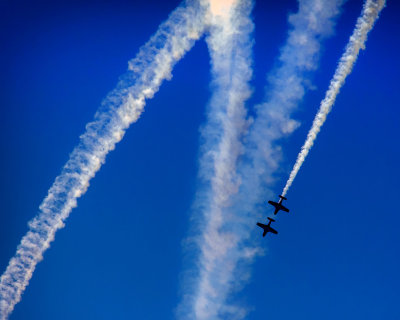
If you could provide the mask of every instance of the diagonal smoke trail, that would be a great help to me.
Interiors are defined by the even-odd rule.
[[[298,13],[288,16],[291,27],[285,44],[282,48],[277,67],[269,74],[264,102],[256,106],[256,117],[246,138],[246,156],[240,168],[242,183],[240,191],[235,200],[235,205],[238,213],[243,212],[249,215],[246,235],[244,239],[248,239],[250,231],[254,230],[254,222],[255,214],[249,214],[255,211],[257,216],[260,209],[260,204],[266,196],[272,196],[270,188],[274,180],[274,174],[278,170],[281,157],[281,149],[277,142],[284,137],[289,135],[298,127],[298,123],[290,117],[296,109],[303,97],[309,84],[309,79],[313,71],[317,70],[321,48],[321,44],[324,39],[332,35],[341,7],[346,0],[325,1],[321,0],[300,0]],[[247,247],[243,244],[243,250]]]
[[[104,162],[106,156],[122,138],[130,124],[137,121],[144,109],[146,99],[152,98],[159,88],[163,80],[171,78],[171,72],[172,68],[192,46],[204,31],[204,16],[205,10],[202,4],[195,0],[187,0],[172,13],[146,45],[141,48],[136,58],[130,61],[128,71],[120,80],[116,88],[104,100],[100,109],[96,114],[94,121],[86,125],[86,132],[81,136],[79,145],[73,150],[68,161],[55,181],[41,205],[39,214],[29,223],[29,231],[22,239],[15,256],[11,259],[6,270],[0,279],[0,319],[4,320],[13,311],[15,304],[19,302],[37,264],[42,258],[44,251],[49,248],[50,242],[54,240],[55,234],[58,229],[62,228],[71,211],[77,204],[77,198],[83,195],[89,186],[89,182]]]
[[[201,148],[200,170],[199,174],[202,185],[196,199],[195,204],[197,211],[196,224],[201,226],[200,234],[197,240],[198,257],[196,277],[190,279],[192,292],[186,294],[182,303],[179,307],[178,314],[183,319],[218,319],[222,312],[228,319],[236,319],[241,310],[232,308],[228,310],[224,305],[224,301],[230,289],[234,276],[233,271],[234,265],[227,254],[238,241],[236,234],[231,230],[224,230],[224,223],[230,224],[232,218],[227,210],[230,205],[230,197],[238,191],[239,183],[236,167],[237,159],[243,152],[241,141],[242,136],[247,128],[245,102],[251,94],[249,84],[252,74],[252,37],[253,25],[250,15],[253,5],[252,0],[229,0],[225,1],[210,1],[209,20],[210,35],[206,38],[211,58],[212,72],[212,86],[213,93],[208,107],[207,122],[202,130],[203,144]]]
[[[249,278],[249,265],[260,251],[251,240],[251,233],[254,229],[254,209],[260,202],[264,193],[265,182],[276,168],[272,155],[278,154],[274,142],[294,129],[297,123],[290,119],[290,115],[304,95],[306,83],[309,73],[317,68],[321,40],[332,33],[342,0],[333,1],[315,0],[299,0],[299,12],[289,17],[291,28],[287,41],[281,51],[279,67],[270,75],[266,102],[257,107],[257,115],[243,145],[240,140],[249,123],[244,121],[244,110],[241,117],[234,121],[228,117],[226,98],[235,94],[236,87],[231,88],[232,94],[216,90],[210,105],[209,121],[204,132],[206,141],[204,149],[211,151],[203,156],[201,173],[208,184],[198,198],[199,212],[205,216],[194,222],[203,226],[201,237],[197,240],[200,251],[197,263],[199,275],[194,276],[187,284],[194,290],[185,297],[189,302],[180,306],[185,319],[243,319],[248,312],[246,308],[234,304],[232,296]],[[242,28],[231,37],[240,37],[241,41],[236,40],[234,52],[243,54],[245,69],[238,68],[237,63],[227,70],[231,75],[238,74],[245,85],[250,71],[251,39]],[[242,5],[247,5],[247,10],[241,9],[241,19],[235,18],[236,23],[241,21],[250,28],[252,24],[248,17],[251,3],[244,1]],[[219,53],[223,59],[222,53],[210,50],[214,62]],[[214,81],[221,81],[225,78],[216,73]],[[212,105],[217,102],[223,107]]]
[[[355,62],[361,49],[365,49],[365,43],[369,32],[373,27],[381,11],[385,5],[385,0],[367,0],[364,5],[361,16],[359,17],[354,31],[339,62],[339,64],[332,79],[325,97],[321,103],[320,108],[314,120],[305,142],[302,147],[282,194],[285,195],[292,184],[299,170],[313,145],[316,138],[329,113],[330,112],[338,94],[345,81],[346,78],[351,72]]]
[[[263,192],[262,190],[273,181],[272,174],[278,169],[281,156],[280,147],[275,143],[280,139],[292,133],[299,125],[295,120],[291,119],[291,114],[295,111],[309,86],[309,78],[312,72],[317,70],[322,41],[333,34],[336,20],[340,13],[340,8],[346,0],[335,0],[331,1],[317,0],[300,0],[298,12],[288,17],[291,26],[286,43],[282,48],[277,67],[268,75],[264,102],[256,106],[256,117],[247,137],[246,153],[248,162],[243,165],[242,172],[244,178],[249,177],[243,185],[245,194],[251,190]],[[259,196],[254,194],[254,200],[246,201],[250,203],[257,203]]]

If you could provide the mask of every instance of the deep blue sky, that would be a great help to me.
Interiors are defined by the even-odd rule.
[[[342,91],[313,149],[289,192],[287,204],[293,213],[279,218],[279,236],[266,238],[264,242],[269,251],[254,264],[252,281],[237,297],[252,308],[251,319],[283,319],[399,319],[400,278],[399,187],[400,130],[399,51],[399,4],[390,0],[381,16]],[[174,319],[174,309],[180,300],[180,282],[183,265],[182,243],[190,224],[190,207],[194,198],[198,165],[199,127],[205,120],[205,106],[209,98],[209,57],[204,41],[200,41],[175,68],[172,80],[165,83],[153,100],[149,101],[141,120],[132,126],[92,182],[87,194],[78,201],[78,205],[37,268],[30,284],[10,319]],[[132,1],[1,1],[0,6],[0,151],[0,274],[4,271],[20,240],[27,230],[27,223],[38,211],[38,207],[100,103],[127,67],[127,63],[180,1],[146,1],[139,3]],[[320,67],[312,79],[316,89],[307,93],[295,117],[303,124],[290,138],[282,142],[284,154],[283,173],[290,170],[361,9],[362,1],[350,0],[338,22],[335,35],[325,43]],[[254,51],[255,69],[253,103],[263,96],[266,74],[273,65],[287,32],[287,14],[296,10],[296,1],[280,1],[274,5],[260,0],[253,11],[256,26]],[[275,188],[279,193],[287,177],[283,174]]]

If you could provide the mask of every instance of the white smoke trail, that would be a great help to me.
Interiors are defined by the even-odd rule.
[[[174,11],[145,46],[141,48],[136,58],[130,61],[127,73],[122,77],[117,86],[104,100],[100,109],[96,114],[94,121],[86,125],[86,132],[81,136],[79,145],[73,150],[68,161],[50,189],[47,196],[41,204],[39,213],[29,224],[29,231],[22,239],[15,256],[11,259],[7,268],[0,280],[0,319],[6,319],[20,300],[37,264],[42,258],[44,252],[53,240],[57,230],[63,227],[65,222],[71,211],[77,204],[77,199],[85,193],[91,180],[104,162],[106,156],[122,138],[130,124],[137,121],[144,109],[145,100],[151,98],[158,90],[163,80],[171,78],[171,72],[172,68],[192,46],[204,31],[204,7],[197,1],[188,0]]]
[[[367,0],[364,5],[361,16],[358,18],[356,26],[343,54],[340,60],[328,90],[324,99],[321,103],[320,108],[314,120],[305,142],[301,149],[289,178],[283,190],[282,195],[286,194],[293,182],[299,170],[313,145],[316,138],[329,113],[330,112],[338,94],[345,81],[346,78],[350,73],[361,49],[365,49],[365,43],[369,32],[373,27],[379,16],[379,14],[385,5],[385,0]]]
[[[232,282],[234,264],[226,254],[237,242],[237,235],[231,230],[224,229],[224,223],[230,224],[232,218],[226,209],[230,206],[230,199],[232,195],[238,192],[239,182],[236,167],[237,158],[244,152],[241,142],[242,136],[246,129],[246,115],[245,102],[251,94],[249,84],[252,74],[251,66],[252,62],[252,37],[253,25],[250,15],[253,5],[251,0],[230,0],[226,1],[211,1],[209,22],[210,34],[207,39],[211,60],[213,78],[212,83],[213,94],[208,107],[207,123],[202,130],[202,137],[204,141],[201,152],[200,175],[203,185],[197,197],[196,202],[198,213],[202,216],[197,218],[202,230],[197,243],[199,251],[198,264],[198,274],[191,280],[194,284],[190,293],[186,292],[186,296],[179,308],[179,316],[185,319],[216,319],[223,313],[230,319],[235,319],[242,310],[232,308],[229,310],[224,304],[225,298],[230,289]]]
[[[241,307],[232,300],[232,293],[239,289],[249,278],[249,265],[256,255],[261,252],[250,239],[255,225],[254,209],[264,194],[261,187],[276,166],[269,166],[274,142],[295,127],[289,116],[303,96],[308,73],[316,68],[320,49],[319,41],[332,33],[334,22],[343,1],[301,0],[299,4],[299,12],[289,17],[292,27],[286,45],[281,49],[280,67],[273,72],[269,80],[270,87],[267,102],[258,107],[258,115],[247,138],[245,151],[240,139],[248,124],[244,120],[245,112],[234,122],[219,108],[212,104],[217,102],[224,107],[223,103],[231,96],[223,92],[215,91],[215,98],[211,101],[209,119],[205,132],[206,142],[203,149],[211,150],[203,159],[201,171],[205,180],[211,180],[200,195],[198,200],[199,210],[205,217],[194,223],[204,226],[199,240],[200,254],[197,262],[199,275],[195,275],[185,284],[195,289],[185,297],[189,301],[182,310],[184,319],[243,319],[247,313],[247,308]],[[251,38],[245,33],[234,33],[242,38],[234,52],[242,52],[243,56],[250,55]],[[242,9],[243,24],[251,26],[247,13]],[[245,72],[232,66],[230,73],[242,72],[246,77],[250,69]],[[244,61],[243,67],[250,68],[250,57]],[[247,160],[245,164],[240,161],[244,156]],[[210,51],[213,57],[219,52]]]

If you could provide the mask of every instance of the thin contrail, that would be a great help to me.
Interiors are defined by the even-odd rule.
[[[104,162],[106,156],[122,138],[126,130],[132,123],[137,121],[144,109],[146,99],[152,98],[159,88],[164,79],[171,79],[171,71],[173,67],[192,46],[204,31],[204,9],[202,4],[194,0],[187,0],[172,13],[146,45],[141,48],[136,58],[130,61],[128,70],[120,80],[116,88],[104,100],[100,109],[96,114],[94,121],[86,125],[86,131],[80,138],[79,145],[73,150],[68,161],[50,189],[47,196],[40,206],[40,212],[29,224],[29,231],[22,239],[15,256],[11,259],[6,270],[0,279],[0,319],[6,319],[20,300],[22,294],[31,278],[37,264],[42,258],[44,252],[53,240],[57,230],[62,228],[71,211],[77,204],[77,199],[85,193],[91,180]]]
[[[184,300],[179,307],[178,316],[183,319],[218,319],[222,313],[229,319],[236,319],[242,310],[234,308],[226,309],[225,300],[232,282],[234,264],[226,254],[237,242],[237,235],[232,230],[226,229],[224,223],[230,224],[232,218],[227,210],[232,195],[238,192],[239,182],[236,166],[238,158],[243,152],[241,139],[247,127],[245,101],[252,95],[249,83],[252,76],[252,39],[253,23],[250,17],[253,5],[251,0],[210,1],[209,36],[206,38],[211,58],[212,74],[211,86],[213,93],[207,109],[207,122],[201,132],[204,141],[201,148],[200,169],[199,175],[202,184],[195,203],[198,215],[195,219],[201,230],[197,242],[198,255],[196,265],[196,276],[185,281],[191,283],[189,291],[185,292]]]
[[[206,183],[205,191],[200,192],[197,210],[204,216],[196,219],[194,223],[201,226],[199,244],[200,253],[197,262],[197,274],[184,284],[195,289],[193,293],[185,287],[190,307],[183,310],[183,319],[243,319],[249,311],[235,300],[233,293],[240,289],[250,276],[249,265],[261,250],[255,246],[251,236],[255,225],[255,208],[265,194],[264,183],[276,168],[269,165],[272,157],[266,148],[273,147],[274,142],[291,131],[295,126],[289,116],[303,96],[309,73],[317,68],[321,40],[332,33],[335,19],[343,1],[301,0],[299,4],[299,12],[290,16],[291,29],[286,44],[281,50],[280,65],[270,76],[266,102],[257,107],[257,116],[245,141],[240,140],[249,123],[244,122],[244,110],[238,121],[232,121],[220,107],[211,110],[205,132],[206,144],[204,149],[211,151],[203,157],[201,173]],[[241,52],[250,55],[251,38],[242,31],[241,37],[246,41],[236,42],[237,48],[232,52]],[[217,102],[225,109],[230,95],[215,91],[215,97],[210,104],[210,108],[214,108],[212,103]],[[242,9],[242,18],[248,27],[252,25],[247,13]],[[231,75],[241,71],[231,66]],[[249,59],[243,66],[251,67]],[[242,76],[252,75],[251,69]],[[217,54],[211,50],[212,56]],[[245,164],[240,160],[246,159]]]
[[[330,112],[338,94],[345,81],[346,77],[350,74],[361,49],[365,49],[365,43],[369,32],[373,27],[381,11],[385,5],[385,0],[367,0],[364,5],[361,15],[358,19],[355,29],[346,47],[345,51],[340,59],[339,63],[324,99],[321,103],[319,110],[308,133],[306,141],[302,147],[288,180],[283,190],[282,195],[286,194],[293,182],[299,170],[313,145],[316,138],[329,113]]]

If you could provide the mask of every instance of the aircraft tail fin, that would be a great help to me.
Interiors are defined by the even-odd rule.
[[[280,198],[284,200],[287,200],[287,198],[281,195],[279,195]]]
[[[268,217],[267,219],[272,222],[276,222],[275,221],[273,218]]]

